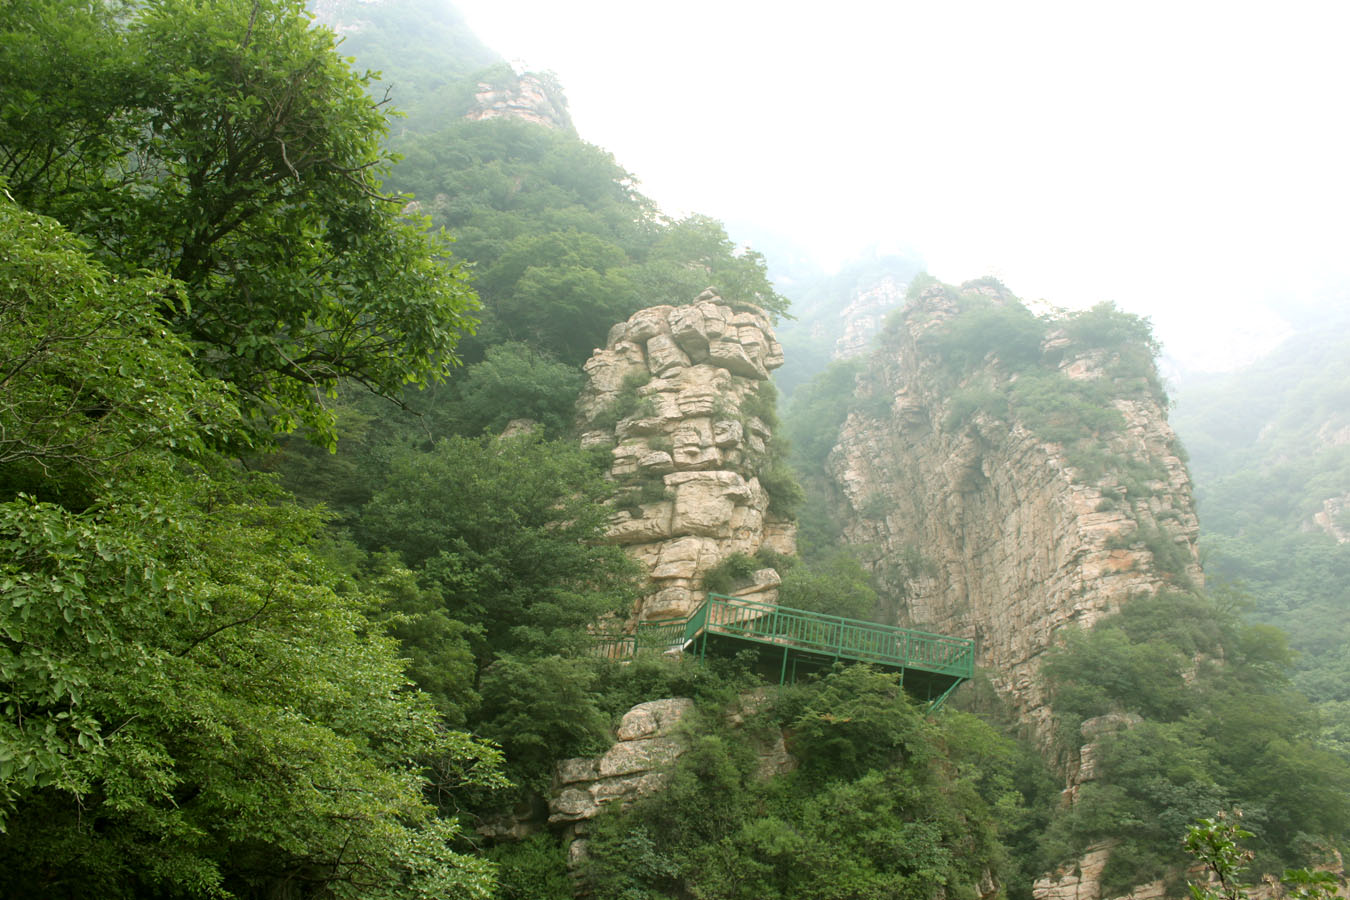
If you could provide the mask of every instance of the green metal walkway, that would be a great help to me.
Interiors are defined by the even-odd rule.
[[[901,673],[905,690],[937,709],[957,686],[974,675],[974,641],[792,608],[758,603],[718,594],[709,594],[707,600],[689,617],[641,622],[632,634],[597,636],[601,655],[611,658],[626,658],[645,652],[674,653],[733,653],[749,648],[755,649],[761,665],[776,664],[781,684],[794,679],[799,671],[827,668],[838,660],[863,662]]]

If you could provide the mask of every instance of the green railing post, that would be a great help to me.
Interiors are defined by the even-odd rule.
[[[795,676],[798,660],[810,656],[866,662],[905,672],[910,669],[941,677],[924,679],[932,710],[938,709],[956,686],[974,675],[974,641],[820,613],[710,593],[700,607],[687,617],[639,623],[632,635],[597,634],[597,652],[612,659],[630,656],[649,649],[695,651],[700,659],[706,659],[710,636],[713,632],[731,639],[781,648],[780,683],[786,683],[789,659]]]

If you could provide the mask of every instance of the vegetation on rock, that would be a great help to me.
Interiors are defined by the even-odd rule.
[[[1305,858],[1310,840],[1346,844],[1346,738],[1320,740],[1315,712],[1287,680],[1291,657],[1275,630],[1244,624],[1221,592],[1134,598],[1122,614],[1067,640],[1047,664],[1067,759],[1089,720],[1117,716],[1133,726],[1097,735],[1096,773],[1065,811],[1048,770],[1028,745],[963,712],[927,718],[890,675],[851,666],[773,693],[737,660],[601,659],[591,654],[591,626],[633,609],[636,566],[603,538],[615,509],[665,498],[662,476],[606,479],[609,457],[579,448],[573,420],[582,362],[616,324],[647,305],[691,303],[711,284],[727,306],[787,314],[760,258],[707,217],[664,218],[609,155],[563,130],[507,119],[459,121],[479,83],[515,79],[450,16],[439,32],[461,57],[433,74],[428,40],[404,41],[426,4],[384,9],[382,26],[353,36],[351,47],[387,71],[413,116],[392,141],[373,77],[356,75],[297,0],[156,0],[134,5],[15,0],[0,15],[0,609],[0,895],[90,897],[569,897],[568,860],[555,832],[494,844],[471,830],[541,803],[560,759],[603,752],[618,716],[637,702],[680,695],[699,703],[668,790],[599,819],[582,872],[597,897],[906,897],[1027,896],[1032,876],[1099,840],[1117,841],[1108,884],[1121,887],[1175,866],[1183,823],[1241,803],[1259,867]],[[1123,462],[1102,447],[1125,424],[1117,399],[1159,395],[1147,323],[1106,306],[1049,318],[1034,316],[994,282],[951,288],[918,278],[958,310],[920,338],[946,388],[941,428],[1013,423],[1056,445],[1090,478],[1114,472],[1122,504],[1147,499],[1158,474],[1151,461]],[[895,612],[883,588],[934,574],[934,564],[909,544],[879,580],[835,546],[836,523],[813,511],[822,466],[847,415],[889,416],[895,391],[856,362],[840,363],[794,394],[794,416],[780,430],[773,384],[746,389],[729,429],[789,432],[808,490],[798,488],[785,439],[770,437],[750,461],[778,523],[807,501],[803,558],[731,556],[706,584],[733,590],[766,564],[782,572],[781,603],[863,619]],[[1323,651],[1296,676],[1326,711],[1344,703],[1335,546],[1290,534],[1277,551],[1247,545],[1254,520],[1302,521],[1307,504],[1261,508],[1214,493],[1216,516],[1233,526],[1215,552],[1253,581],[1268,616],[1281,596],[1318,614],[1295,639]],[[1342,470],[1334,449],[1315,474],[1281,462],[1240,477],[1282,489],[1302,478],[1311,499]],[[624,383],[601,426],[653,411],[644,373]],[[783,735],[797,770],[766,780],[755,746]],[[1177,571],[1187,567],[1156,524],[1128,538]],[[732,730],[727,708],[751,690],[769,699]],[[1303,567],[1293,580],[1273,572],[1285,550]],[[910,261],[889,261],[878,272],[910,275]],[[1069,377],[1078,361],[1097,377]]]

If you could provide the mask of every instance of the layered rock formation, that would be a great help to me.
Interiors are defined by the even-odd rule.
[[[1198,529],[1188,476],[1156,390],[1122,389],[1112,403],[1126,425],[1102,437],[1098,459],[1108,459],[1104,474],[1089,474],[1063,445],[1044,440],[1013,415],[953,415],[953,398],[967,385],[992,376],[994,363],[954,389],[931,354],[921,348],[925,335],[949,322],[961,309],[951,291],[934,285],[911,302],[900,325],[874,354],[860,390],[872,397],[849,416],[827,465],[838,492],[846,540],[858,547],[880,578],[906,600],[899,612],[902,622],[976,639],[979,665],[1047,747],[1052,717],[1037,671],[1042,657],[1063,627],[1090,625],[1138,595],[1201,581],[1195,548]],[[1074,351],[1062,334],[1050,334],[1046,348],[1063,350],[1059,371],[1069,379],[1109,380],[1113,360],[1107,351]],[[983,291],[996,305],[1013,301],[997,287],[968,287],[965,292]]]
[[[607,805],[616,802],[622,805],[653,793],[665,785],[670,766],[688,747],[687,739],[675,728],[693,706],[693,701],[685,698],[668,698],[638,704],[624,715],[616,732],[614,745],[599,758],[577,758],[558,762],[555,775],[555,791],[549,802],[549,824],[572,823],[594,818]]]
[[[794,552],[794,525],[774,515],[771,497],[759,478],[772,463],[773,392],[768,373],[784,362],[767,316],[755,309],[733,309],[707,290],[692,305],[651,307],[612,328],[605,348],[596,351],[583,367],[589,379],[578,404],[584,446],[609,448],[614,459],[609,473],[620,489],[608,538],[622,546],[647,569],[651,585],[631,621],[672,617],[692,612],[704,599],[703,577],[733,553],[753,554],[763,548],[787,555]],[[775,600],[776,573],[764,569],[751,591],[760,599]]]

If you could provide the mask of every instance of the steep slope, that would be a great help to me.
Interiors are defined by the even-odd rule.
[[[1066,625],[1089,626],[1137,596],[1200,583],[1195,544],[1198,527],[1185,466],[1179,456],[1148,354],[1128,332],[1129,318],[1106,308],[1051,323],[1033,316],[997,284],[970,284],[958,290],[934,284],[914,293],[909,304],[893,319],[859,379],[854,404],[827,463],[846,542],[853,545],[890,592],[903,623],[976,638],[981,665],[1044,744],[1050,739],[1051,716],[1043,681],[1036,676],[1043,655]]]
[[[886,255],[855,260],[834,275],[820,275],[792,286],[788,291],[792,298],[795,320],[779,328],[787,359],[783,369],[774,378],[786,396],[791,396],[796,387],[811,380],[833,360],[855,357],[865,352],[870,341],[878,334],[887,314],[903,303],[907,286],[922,270],[922,262],[906,256]]]
[[[1291,337],[1277,352],[1239,372],[1189,381],[1178,394],[1177,409],[1173,417],[1190,450],[1199,498],[1206,508],[1207,526],[1233,535],[1249,528],[1273,525],[1325,533],[1341,543],[1350,542],[1350,511],[1345,507],[1350,493],[1350,320]]]
[[[473,82],[467,77],[489,67],[510,72],[501,56],[481,42],[454,7],[443,0],[310,0],[309,5],[316,21],[334,31],[342,40],[341,53],[355,58],[358,66],[379,73],[371,92],[408,116],[395,130],[397,134],[405,129],[422,130],[439,127],[461,116],[473,102]]]

